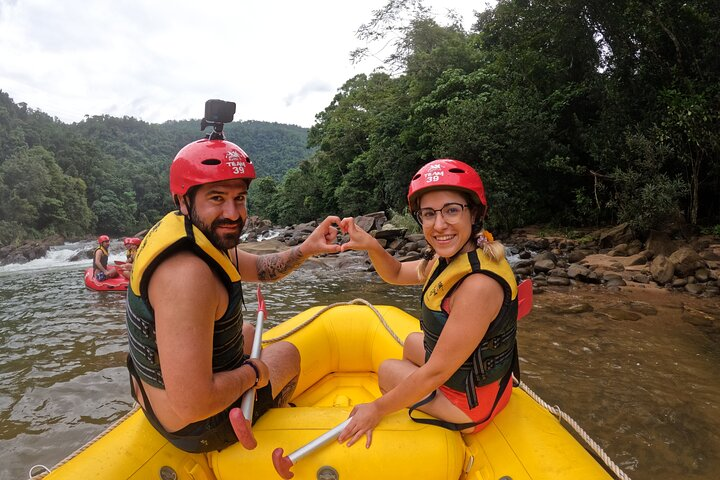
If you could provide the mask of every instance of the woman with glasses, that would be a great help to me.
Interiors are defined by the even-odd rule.
[[[371,445],[373,429],[385,415],[408,406],[413,420],[467,433],[481,430],[510,400],[513,373],[519,376],[515,335],[517,316],[517,287],[514,275],[505,257],[504,247],[483,228],[488,205],[481,179],[472,167],[457,160],[439,159],[424,165],[411,180],[408,197],[410,211],[422,228],[428,247],[421,260],[401,263],[387,252],[373,237],[355,224],[352,218],[342,219],[340,228],[351,237],[341,250],[366,250],[377,272],[386,282],[400,285],[423,284],[422,297],[421,332],[411,333],[404,342],[403,358],[387,360],[379,367],[378,378],[382,396],[371,403],[356,405],[351,414],[351,421],[337,439],[350,446],[366,435],[366,448]],[[436,419],[413,418],[414,409],[430,414]]]

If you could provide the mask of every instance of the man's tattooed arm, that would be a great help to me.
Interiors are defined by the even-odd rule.
[[[263,255],[257,257],[257,264],[258,279],[261,281],[273,281],[281,279],[298,267],[305,261],[299,246],[296,246],[291,249],[279,253]]]

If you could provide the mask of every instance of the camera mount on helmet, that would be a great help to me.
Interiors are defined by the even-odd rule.
[[[217,99],[211,99],[206,101],[205,106],[205,113],[204,117],[201,121],[201,131],[203,131],[209,126],[213,126],[213,132],[209,133],[205,135],[208,140],[224,140],[224,135],[223,128],[225,123],[232,122],[236,109],[236,104],[233,102],[229,102]]]

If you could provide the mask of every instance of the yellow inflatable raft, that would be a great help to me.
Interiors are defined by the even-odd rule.
[[[401,357],[402,348],[398,340],[419,329],[419,321],[396,307],[343,304],[332,308],[314,307],[264,333],[265,343],[283,339],[296,345],[301,352],[302,371],[294,399],[295,408],[273,409],[261,418],[252,429],[259,446],[253,450],[246,450],[239,444],[211,454],[189,454],[176,449],[152,428],[138,410],[44,477],[51,480],[68,479],[199,480],[280,479],[271,458],[275,449],[282,448],[286,454],[295,451],[345,420],[354,404],[368,401],[379,396],[376,373],[383,359]],[[388,416],[374,430],[372,447],[366,450],[362,441],[349,448],[334,441],[297,460],[291,469],[296,479],[347,480],[360,479],[469,480],[610,479],[610,475],[560,423],[555,417],[519,388],[514,388],[509,404],[484,431],[471,435],[463,435],[437,427],[413,422],[404,410]]]

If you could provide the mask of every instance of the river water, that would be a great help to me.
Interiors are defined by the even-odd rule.
[[[698,298],[659,290],[611,291],[586,288],[547,290],[536,295],[533,311],[518,326],[523,380],[549,404],[556,405],[572,416],[633,480],[664,478],[715,479],[720,468],[720,373],[720,302],[716,299]],[[132,408],[125,363],[124,295],[116,292],[93,292],[84,287],[82,276],[90,261],[68,262],[73,253],[89,248],[90,244],[71,244],[53,249],[46,258],[28,264],[0,267],[0,479],[27,479],[30,467],[37,464],[52,466],[79,448]],[[284,280],[262,286],[268,309],[268,323],[279,322],[311,306],[363,298],[375,304],[394,304],[417,316],[419,287],[395,287],[384,284],[376,275],[359,268],[331,266],[311,260]],[[248,318],[254,318],[256,303],[253,284],[247,287]]]

